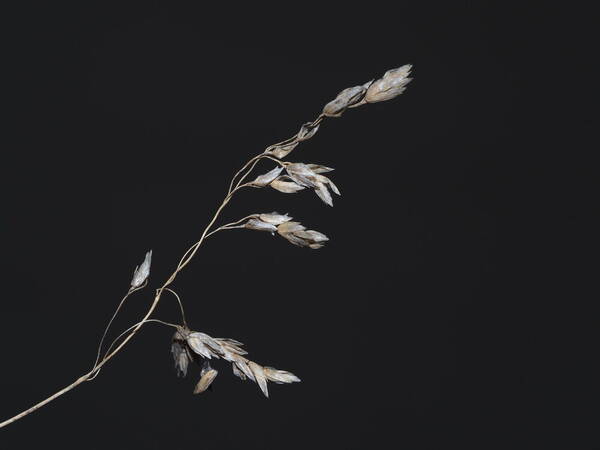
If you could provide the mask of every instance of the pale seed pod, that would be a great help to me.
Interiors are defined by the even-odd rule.
[[[236,365],[234,362],[232,365],[232,367],[234,375],[238,377],[243,381],[245,381],[247,377],[246,376]]]
[[[187,374],[188,367],[191,360],[191,356],[189,355],[189,351],[186,346],[184,342],[177,341],[173,340],[171,347],[171,352],[173,356],[177,375],[179,377],[185,377]]]
[[[142,264],[138,267],[136,267],[131,283],[131,288],[136,288],[142,285],[147,279],[149,277],[151,264],[152,250],[146,253],[145,258]]]
[[[271,213],[264,213],[259,215],[259,219],[262,221],[276,226],[291,220],[293,218],[285,214],[283,215],[276,212]]]
[[[299,231],[307,229],[306,228],[298,222],[290,221],[289,221],[282,224],[277,227],[277,232],[280,234],[292,233],[296,231]]]
[[[366,104],[367,102],[365,98],[365,96],[363,96],[363,98],[358,102],[354,104],[348,106],[348,108],[353,108]],[[374,80],[371,80],[362,85],[365,89],[366,90],[370,87]]]
[[[277,230],[276,229],[275,225],[263,221],[258,219],[250,219],[244,224],[244,228],[261,231],[267,231],[273,233]]]
[[[330,117],[339,117],[347,108],[360,102],[364,97],[367,90],[365,86],[361,85],[345,89],[339,93],[335,99],[325,105],[323,112],[324,115]]]
[[[187,335],[186,341],[192,351],[207,359],[211,359],[212,357],[219,358],[222,351],[220,345],[215,339],[204,333],[198,332],[192,332]]]
[[[367,90],[365,97],[366,102],[371,103],[379,102],[389,100],[399,95],[404,91],[406,86],[411,80],[408,76],[412,67],[409,63],[398,68],[387,71],[382,78],[373,82]]]
[[[315,192],[323,202],[332,207],[333,206],[332,197],[324,183],[317,183],[315,187]]]
[[[282,224],[277,227],[277,232],[291,243],[297,246],[304,247],[308,247],[312,249],[317,249],[322,247],[323,243],[329,240],[327,236],[319,232],[312,230],[307,230],[304,226],[297,222],[293,222],[289,221]]]
[[[279,177],[273,181],[270,185],[274,189],[280,192],[285,193],[294,193],[299,191],[305,189],[305,187],[298,184],[293,181],[284,181],[289,177]]]
[[[279,159],[282,159],[288,155],[298,144],[298,142],[293,142],[291,143],[274,146],[264,153],[274,156]]]
[[[290,372],[276,369],[271,367],[266,366],[262,369],[264,369],[264,374],[267,379],[278,384],[290,383],[297,382],[301,381],[297,376]]]
[[[258,176],[255,180],[251,182],[251,185],[255,187],[264,187],[268,185],[277,178],[283,169],[283,167],[278,166],[265,174]]]
[[[259,386],[264,395],[268,398],[269,397],[267,384],[267,380],[265,376],[263,367],[257,364],[252,361],[248,361],[248,365],[254,376],[255,381]]]
[[[223,358],[227,360],[233,359],[233,354],[239,355],[243,355],[248,353],[239,347],[244,345],[240,342],[232,339],[224,338],[213,338],[220,344],[223,354]]]
[[[325,166],[317,164],[306,164],[313,172],[317,174],[330,172],[334,170],[336,170],[335,169]]]
[[[250,369],[248,365],[248,361],[247,359],[237,355],[235,355],[232,362],[236,366],[238,370],[244,374],[247,378],[253,381],[255,381],[254,375],[252,371]]]
[[[311,230],[306,231],[304,230],[300,230],[302,231],[297,231],[293,234],[308,241],[313,241],[311,242],[319,243],[324,242],[329,240],[327,236],[322,233],[318,232],[319,231]]]
[[[194,389],[193,394],[199,394],[207,390],[212,383],[216,377],[218,373],[218,371],[212,368],[208,362],[206,360],[201,371],[201,377]]]
[[[310,167],[303,163],[286,163],[285,168],[288,175],[294,182],[305,187],[314,188],[316,184],[316,175],[310,168]]]

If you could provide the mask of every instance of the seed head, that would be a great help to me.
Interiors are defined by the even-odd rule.
[[[347,108],[357,104],[364,98],[367,88],[363,85],[348,88],[340,92],[336,98],[330,102],[326,104],[323,110],[323,115],[330,117],[339,117]]]
[[[178,345],[177,350],[183,348],[193,352],[205,359],[200,373],[201,377],[194,390],[194,394],[204,392],[212,383],[218,372],[210,366],[208,359],[223,359],[231,363],[234,375],[243,380],[249,379],[257,383],[265,396],[269,396],[267,384],[269,380],[278,384],[297,382],[301,380],[290,372],[263,366],[244,357],[247,352],[240,347],[244,344],[236,340],[227,338],[214,338],[204,333],[192,331],[181,326],[173,337],[173,343]],[[187,352],[186,367],[187,371],[187,363],[192,360],[191,355]]]
[[[379,102],[389,100],[399,95],[404,91],[406,86],[411,80],[408,76],[412,67],[409,63],[398,68],[387,71],[381,79],[377,80],[370,85],[366,93],[365,98],[366,102],[371,103]]]
[[[306,228],[298,222],[289,221],[282,224],[277,227],[277,232],[283,237],[293,244],[302,247],[308,247],[312,249],[319,249],[325,244],[322,244],[330,239],[327,236],[315,230],[306,230]]]
[[[151,264],[152,250],[146,253],[145,258],[142,264],[138,268],[137,265],[131,282],[131,288],[136,288],[142,285],[147,278],[149,277]]]
[[[216,377],[219,372],[211,367],[208,361],[205,361],[203,366],[201,370],[201,377],[194,389],[193,394],[199,394],[207,390],[212,383]]]
[[[342,195],[337,187],[329,178],[314,171],[311,166],[316,168],[320,172],[327,172],[334,169],[318,165],[309,165],[302,163],[286,163],[285,168],[288,175],[296,184],[309,188],[313,188],[315,192],[323,202],[330,206],[333,206],[331,194],[329,192],[328,188],[338,195]]]

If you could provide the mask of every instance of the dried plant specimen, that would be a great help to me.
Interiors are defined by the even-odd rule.
[[[233,374],[243,380],[248,379],[257,384],[264,395],[269,396],[268,383],[285,384],[300,382],[300,378],[290,372],[262,365],[247,358],[241,342],[228,338],[216,338],[202,332],[190,329],[186,321],[184,306],[179,295],[170,287],[179,273],[192,260],[205,239],[220,231],[239,229],[268,232],[280,236],[296,246],[319,250],[329,239],[325,234],[307,228],[287,214],[275,212],[252,213],[236,221],[214,227],[222,211],[238,191],[246,187],[261,188],[270,187],[284,194],[297,193],[306,189],[311,190],[327,205],[333,206],[333,194],[340,195],[340,191],[329,176],[322,175],[335,169],[320,164],[284,161],[301,143],[315,136],[324,120],[328,118],[339,117],[348,109],[371,103],[389,100],[401,94],[410,80],[410,64],[388,71],[379,79],[342,90],[332,101],[325,105],[321,113],[314,121],[303,124],[295,135],[288,139],[270,146],[252,158],[235,174],[230,183],[228,192],[198,240],[182,256],[174,272],[155,292],[152,304],[142,319],[124,331],[104,350],[104,341],[108,331],[123,305],[130,296],[148,285],[152,259],[152,251],[147,252],[143,261],[135,270],[129,289],[118,305],[104,332],[99,344],[95,361],[91,370],[66,387],[28,409],[0,423],[0,428],[8,425],[38,409],[84,382],[93,380],[110,359],[122,350],[142,326],[148,323],[157,323],[174,328],[175,332],[171,340],[171,350],[177,375],[185,377],[194,365],[200,364],[199,378],[192,393],[199,394],[206,392],[211,386],[218,374],[218,370],[210,365],[212,360],[224,360],[231,364]],[[179,304],[181,312],[181,324],[173,324],[151,317],[165,292],[173,295]],[[266,173],[256,176],[253,181],[244,182],[252,173],[260,160],[268,160],[275,163],[275,167]]]

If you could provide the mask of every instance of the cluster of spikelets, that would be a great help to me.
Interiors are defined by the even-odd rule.
[[[341,196],[339,189],[332,180],[321,174],[333,171],[333,168],[317,164],[305,164],[301,162],[280,161],[293,151],[299,143],[313,137],[318,130],[320,123],[324,117],[340,117],[347,109],[370,103],[374,103],[389,100],[401,94],[412,79],[408,77],[412,65],[405,65],[400,68],[389,70],[380,79],[346,89],[340,92],[335,99],[325,105],[321,114],[317,120],[303,124],[300,130],[294,138],[266,149],[265,153],[277,161],[278,166],[249,183],[251,187],[261,188],[269,186],[282,193],[294,193],[306,189],[313,189],[320,199],[329,206],[333,206],[331,192]],[[298,222],[291,222],[291,217],[275,213],[266,214],[254,214],[245,224],[230,228],[244,228],[262,231],[276,232],[295,245],[318,249],[329,239],[323,234],[313,230],[308,230]]]
[[[192,331],[187,327],[183,305],[178,295],[168,287],[183,268],[190,261],[205,238],[217,231],[238,228],[276,233],[296,246],[319,249],[330,239],[319,231],[309,230],[286,214],[272,213],[253,214],[209,232],[223,208],[240,187],[264,188],[268,186],[287,195],[311,188],[326,205],[333,206],[332,193],[340,195],[339,189],[324,173],[332,172],[332,168],[323,165],[283,161],[300,143],[314,137],[324,119],[341,116],[347,109],[392,99],[401,94],[409,82],[410,64],[388,71],[379,79],[342,90],[333,100],[326,104],[318,117],[312,122],[305,123],[293,137],[268,147],[265,151],[248,161],[232,179],[228,194],[198,241],[185,253],[175,271],[157,292],[154,301],[144,319],[131,327],[116,338],[101,359],[102,346],[108,330],[127,298],[133,293],[146,286],[150,271],[152,251],[147,253],[142,264],[135,269],[129,292],[121,301],[105,330],[99,345],[96,360],[91,371],[60,391],[8,420],[0,423],[1,428],[27,415],[82,383],[94,379],[104,364],[122,349],[144,323],[157,322],[173,327],[177,330],[172,339],[171,349],[178,375],[187,375],[189,363],[203,357],[199,380],[194,389],[195,394],[202,393],[210,387],[218,372],[210,366],[209,359],[223,359],[231,363],[235,375],[243,380],[249,379],[258,384],[264,395],[268,397],[268,381],[280,384],[299,382],[299,378],[290,372],[260,365],[244,357],[248,353],[241,348],[243,344],[233,339],[214,338],[204,333]],[[181,308],[183,326],[149,318],[156,307],[163,291],[169,291],[175,295]],[[261,159],[273,160],[277,164],[275,168],[247,183],[241,184]],[[114,351],[113,346],[126,335]]]
[[[341,195],[338,187],[325,174],[335,169],[322,165],[283,161],[297,146],[301,142],[308,140],[316,134],[324,117],[340,117],[347,109],[370,103],[374,103],[391,99],[401,94],[409,80],[410,64],[387,72],[380,79],[346,89],[340,92],[335,99],[325,105],[321,114],[315,121],[304,124],[295,136],[285,141],[268,147],[261,156],[276,162],[278,166],[244,185],[249,187],[260,188],[270,187],[285,194],[294,193],[311,188],[326,205],[333,206],[332,194]],[[268,397],[268,381],[280,384],[298,382],[299,378],[290,372],[260,365],[244,357],[248,353],[241,348],[242,344],[236,340],[224,338],[214,338],[202,332],[191,331],[186,325],[178,326],[172,340],[171,350],[179,376],[186,376],[190,363],[200,358],[204,359],[200,374],[200,379],[193,390],[196,395],[207,390],[219,372],[212,368],[208,360],[215,359],[222,359],[231,363],[234,374],[243,380],[250,379],[258,384],[264,395]],[[326,235],[314,230],[309,230],[299,222],[293,221],[289,215],[273,212],[252,214],[236,222],[224,226],[219,229],[232,229],[236,228],[270,232],[273,235],[277,234],[297,246],[315,249],[321,248],[328,239]],[[142,286],[148,276],[151,253],[149,251],[144,262],[135,272],[132,287]]]
[[[223,359],[232,363],[233,373],[242,380],[249,379],[257,383],[266,397],[269,397],[267,383],[270,381],[278,384],[300,382],[300,378],[289,372],[275,369],[271,367],[262,366],[244,357],[247,352],[241,348],[243,344],[236,340],[224,338],[214,338],[204,333],[192,331],[183,326],[178,328],[173,337],[171,349],[178,375],[186,376],[189,363],[194,360],[194,354],[200,356],[205,359],[201,372],[201,377],[194,389],[195,395],[207,390],[219,372],[212,368],[208,360],[213,359]]]
[[[335,99],[325,105],[321,114],[315,121],[305,123],[293,138],[267,148],[263,154],[277,163],[277,167],[247,183],[247,186],[258,188],[270,187],[282,193],[295,193],[305,189],[312,189],[325,204],[333,207],[332,192],[340,196],[339,188],[324,174],[335,170],[323,165],[283,161],[300,143],[309,139],[315,135],[324,117],[340,117],[347,109],[391,99],[401,94],[410,80],[409,76],[411,65],[406,65],[399,68],[387,71],[380,79],[346,89],[340,92]],[[299,378],[290,372],[262,366],[244,357],[247,352],[241,348],[242,344],[234,339],[214,338],[204,333],[191,331],[183,326],[177,329],[172,341],[172,351],[178,375],[186,375],[189,363],[194,360],[193,356],[197,355],[205,359],[201,371],[201,377],[195,388],[194,393],[204,392],[212,383],[218,372],[208,362],[211,358],[222,359],[232,363],[233,373],[243,380],[250,379],[258,384],[264,395],[268,397],[267,382],[284,383],[300,382]],[[329,239],[326,235],[314,230],[309,230],[286,214],[274,212],[253,214],[225,228],[239,228],[276,233],[296,246],[318,249]]]
[[[346,89],[340,92],[335,99],[325,105],[321,114],[315,121],[305,123],[293,138],[267,148],[263,154],[277,163],[277,167],[247,183],[247,186],[258,188],[270,187],[285,194],[294,193],[311,188],[326,205],[333,206],[332,194],[341,195],[338,187],[323,173],[333,172],[333,168],[317,164],[283,161],[300,143],[309,139],[315,135],[324,117],[340,117],[347,109],[391,99],[401,94],[410,80],[409,75],[412,66],[406,65],[399,68],[387,71],[380,79]],[[279,384],[299,382],[299,378],[290,372],[260,365],[243,357],[248,353],[241,348],[242,344],[234,339],[214,338],[204,333],[191,331],[186,327],[178,327],[172,341],[172,351],[178,375],[186,376],[189,363],[193,361],[195,355],[205,359],[200,373],[201,377],[195,388],[194,393],[204,392],[212,383],[218,372],[208,362],[211,358],[224,359],[232,364],[233,373],[243,380],[250,379],[258,384],[264,395],[268,397],[267,381],[271,381]],[[316,230],[309,230],[286,214],[272,213],[255,213],[225,228],[240,228],[269,232],[274,235],[278,234],[296,246],[320,249],[329,238]]]

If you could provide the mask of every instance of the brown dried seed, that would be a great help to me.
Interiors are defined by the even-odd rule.
[[[152,250],[146,253],[145,258],[142,264],[134,270],[134,274],[131,283],[131,288],[136,288],[142,285],[147,279],[149,277],[151,264]]]

